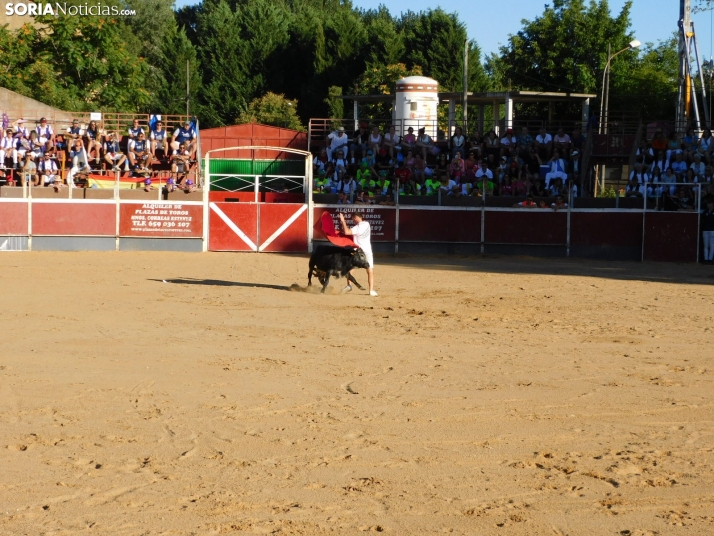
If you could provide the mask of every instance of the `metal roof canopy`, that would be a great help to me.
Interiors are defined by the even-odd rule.
[[[469,104],[476,104],[491,105],[495,101],[504,101],[510,98],[514,103],[527,102],[580,102],[584,100],[597,97],[595,94],[567,93],[532,91],[503,91],[499,92],[472,92],[467,94],[467,100]],[[345,100],[350,100],[358,102],[390,102],[396,98],[396,94],[376,94],[374,95],[343,95],[338,98]],[[452,101],[461,102],[464,94],[460,92],[438,92],[438,97],[441,102],[447,102]]]
[[[557,102],[574,103],[580,103],[582,108],[580,120],[584,123],[588,121],[589,113],[590,99],[598,96],[595,94],[527,91],[467,92],[467,104],[480,106],[477,123],[479,131],[483,131],[484,125],[483,106],[492,106],[494,129],[498,135],[501,122],[506,129],[513,127],[514,105],[521,103],[532,103],[545,102],[549,103],[548,120],[553,121],[553,103]],[[358,103],[396,102],[396,94],[377,94],[375,95],[343,95],[338,98],[353,101],[355,128],[357,128],[359,112]],[[438,92],[438,100],[449,104],[449,132],[455,121],[455,105],[463,101],[463,93],[457,92]],[[500,116],[500,107],[503,103],[505,110],[503,121]]]

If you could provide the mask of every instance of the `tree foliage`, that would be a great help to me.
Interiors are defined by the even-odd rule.
[[[250,102],[246,110],[239,115],[236,120],[237,123],[249,123],[253,122],[298,130],[304,130],[296,111],[298,101],[286,99],[284,95],[268,92],[264,96],[257,98]]]

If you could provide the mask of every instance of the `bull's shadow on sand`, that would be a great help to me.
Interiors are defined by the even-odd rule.
[[[257,288],[278,290],[285,291],[295,290],[288,286],[257,283],[252,283],[211,279],[183,278],[163,279],[147,279],[151,281],[162,283],[211,286],[239,287],[250,288]]]

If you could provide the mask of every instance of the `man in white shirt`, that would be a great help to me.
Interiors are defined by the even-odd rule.
[[[492,171],[488,168],[488,164],[486,160],[481,160],[480,168],[476,171],[475,175],[476,179],[481,179],[485,175],[491,182],[494,176]]]
[[[534,145],[539,155],[542,159],[549,158],[552,146],[553,141],[551,135],[546,132],[546,128],[542,127],[539,134],[536,136]]]
[[[55,182],[59,180],[58,174],[58,169],[56,164],[54,160],[51,160],[49,154],[45,153],[44,157],[40,162],[38,168],[40,174],[43,182],[45,186],[49,186],[51,184],[55,184]]]
[[[344,127],[340,126],[337,130],[331,133],[327,136],[327,152],[328,160],[333,160],[333,153],[339,150],[343,151],[343,155],[347,155],[349,140]]]
[[[548,188],[552,179],[561,179],[564,183],[567,179],[567,172],[566,174],[567,165],[564,159],[560,158],[560,154],[558,150],[556,150],[553,155],[549,163],[551,168],[550,172],[545,175],[546,188]]]
[[[352,228],[348,227],[343,213],[339,214],[344,234],[352,236],[356,245],[363,250],[370,266],[367,270],[369,291],[370,291],[370,296],[374,297],[379,296],[374,289],[373,263],[373,255],[371,245],[371,229],[369,223],[365,221],[362,213],[358,211],[351,215],[355,224]],[[353,288],[348,284],[342,292],[349,292]]]
[[[43,147],[43,152],[48,151],[54,144],[54,139],[55,135],[53,129],[47,122],[46,118],[40,118],[40,123],[35,129],[38,135],[39,142]]]

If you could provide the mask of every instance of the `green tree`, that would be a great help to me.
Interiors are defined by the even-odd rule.
[[[421,69],[418,65],[411,68],[407,68],[406,64],[400,63],[389,65],[370,64],[358,80],[356,86],[356,94],[371,95],[379,94],[388,95],[394,93],[396,83],[398,80],[407,76],[418,75],[422,75]],[[392,102],[381,102],[379,103],[365,103],[360,105],[360,116],[372,117],[376,119],[386,120],[391,118],[391,114]]]
[[[344,118],[344,100],[340,98],[342,95],[342,88],[338,86],[330,86],[328,89],[328,96],[325,100],[329,110],[329,117],[335,119],[340,119]]]
[[[186,70],[188,61],[189,73],[189,94],[190,110],[192,114],[202,115],[199,95],[202,89],[202,83],[196,50],[192,43],[188,39],[185,30],[181,28],[165,39],[162,48],[162,53],[159,65],[162,72],[162,84],[157,95],[158,99],[157,110],[167,114],[184,114],[186,110]]]
[[[250,123],[252,122],[304,131],[304,129],[297,114],[297,101],[286,99],[284,95],[268,92],[268,93],[251,101],[245,111],[240,114],[236,120],[238,124]]]

